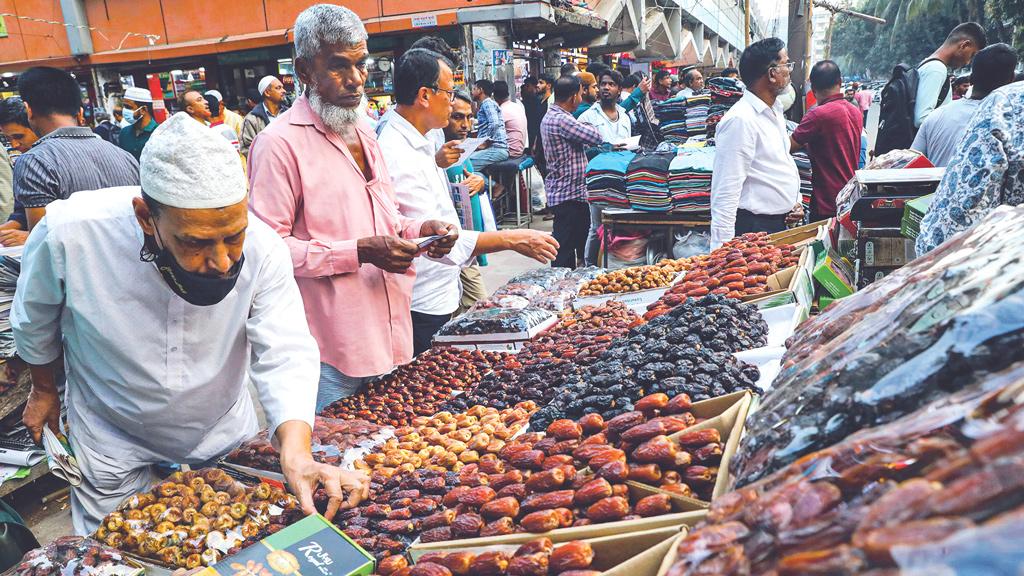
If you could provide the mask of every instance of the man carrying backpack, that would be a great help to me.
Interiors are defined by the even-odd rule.
[[[876,154],[882,154],[895,149],[904,149],[910,146],[920,125],[934,109],[951,101],[950,75],[952,71],[968,65],[978,51],[984,48],[987,42],[985,32],[978,23],[968,22],[954,28],[940,47],[914,69],[902,63],[895,67],[890,80],[882,91],[880,120],[875,150]]]

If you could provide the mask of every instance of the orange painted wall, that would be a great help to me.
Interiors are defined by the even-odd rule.
[[[147,40],[139,36],[125,36],[127,32],[159,35],[157,45],[217,39],[221,37],[285,29],[293,26],[296,15],[310,5],[314,0],[234,0],[227,2],[204,0],[85,0],[90,25],[97,28],[92,34],[94,52],[105,52],[123,48],[139,48],[147,45]],[[6,17],[9,38],[0,38],[0,64],[19,61],[69,57],[69,50],[66,34],[62,26],[30,22]],[[468,7],[466,0],[349,0],[343,3],[366,20],[375,20],[366,27],[371,34],[406,29],[411,25],[405,15]],[[63,21],[59,0],[0,0],[0,11],[57,21]],[[473,6],[500,4],[504,0],[474,0]],[[440,24],[455,23],[449,14]]]

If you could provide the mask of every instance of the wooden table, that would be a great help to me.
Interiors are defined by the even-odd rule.
[[[608,267],[608,252],[607,248],[616,226],[640,226],[653,228],[664,227],[670,239],[675,228],[682,228],[688,230],[710,231],[710,220],[695,219],[691,216],[662,212],[650,212],[626,209],[606,208],[602,210],[601,221],[603,225],[602,244],[605,248],[603,256],[603,266]]]

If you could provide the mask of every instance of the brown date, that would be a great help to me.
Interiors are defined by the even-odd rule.
[[[528,532],[537,533],[547,532],[559,528],[561,525],[559,513],[552,509],[548,510],[542,510],[530,513],[523,517],[520,523],[521,527]]]
[[[521,510],[528,513],[539,510],[547,510],[557,508],[568,508],[572,506],[574,494],[574,490],[559,490],[553,492],[532,494],[526,497],[521,503]]]
[[[601,478],[597,478],[586,483],[577,490],[574,497],[574,502],[577,506],[584,507],[589,505],[601,499],[612,496],[612,487],[608,480]]]
[[[408,571],[409,576],[452,576],[451,571],[442,565],[426,562],[428,563],[419,563],[409,569],[409,573]]]
[[[597,501],[586,509],[586,517],[596,522],[607,522],[619,520],[629,513],[629,503],[626,498],[613,496]]]
[[[470,538],[477,537],[484,525],[484,520],[478,514],[472,513],[466,513],[458,515],[450,526],[452,536],[456,538]]]
[[[470,573],[476,576],[499,576],[504,575],[509,564],[509,556],[505,552],[497,551],[481,552],[470,564]]]
[[[502,497],[489,501],[480,508],[480,512],[483,517],[489,520],[493,520],[504,517],[509,517],[513,518],[518,516],[520,507],[519,501],[515,498],[511,497]]]
[[[529,491],[536,492],[546,492],[560,488],[565,484],[566,478],[565,473],[560,467],[552,469],[534,473],[526,480],[526,486]]]
[[[568,419],[560,419],[553,422],[549,425],[546,431],[547,434],[559,440],[565,440],[578,439],[582,437],[583,431],[581,424]]]
[[[640,499],[636,504],[635,509],[636,514],[643,517],[649,517],[667,514],[672,511],[670,497],[665,494],[653,494]]]
[[[507,572],[509,576],[547,576],[549,572],[549,553],[537,553],[525,555],[520,555],[518,550],[516,556],[510,562],[508,566]]]
[[[552,571],[556,573],[563,573],[569,570],[577,570],[589,568],[593,561],[594,557],[594,552],[591,546],[587,543],[580,541],[572,541],[556,547],[549,558],[549,566]]]

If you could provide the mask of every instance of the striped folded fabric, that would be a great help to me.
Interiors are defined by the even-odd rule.
[[[586,182],[588,202],[604,206],[628,208],[630,204],[626,194],[626,175],[628,168],[637,153],[630,151],[618,151],[599,154],[589,161],[587,168]]]

